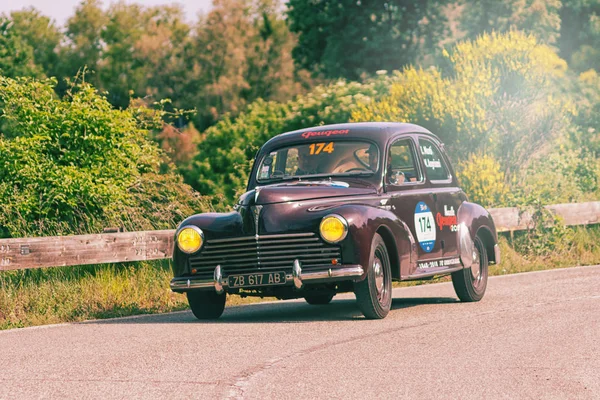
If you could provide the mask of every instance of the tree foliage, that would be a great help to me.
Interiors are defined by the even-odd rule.
[[[567,59],[575,70],[581,72],[591,68],[600,71],[600,1],[596,0],[563,0],[563,6],[559,13],[562,21],[559,42],[560,53],[563,58]]]
[[[511,165],[522,165],[541,144],[560,132],[565,114],[561,109],[565,104],[553,101],[551,89],[553,81],[565,73],[566,64],[547,47],[537,45],[535,38],[516,33],[509,33],[504,35],[485,35],[474,41],[466,41],[457,45],[451,52],[446,54],[449,63],[447,70],[441,71],[433,68],[426,70],[410,67],[397,74],[397,82],[392,85],[389,96],[380,101],[360,107],[353,115],[353,120],[391,120],[413,122],[424,126],[437,133],[451,148],[451,152],[461,158],[476,150],[488,152],[499,160],[505,173],[510,176]]]
[[[461,27],[466,33],[466,37],[473,39],[482,33],[505,32],[512,30],[522,30],[534,35],[540,43],[552,45],[556,44],[561,26],[561,20],[559,12],[562,6],[561,0],[462,0],[464,8],[461,18]]]
[[[600,9],[600,1],[594,0],[461,0],[462,13],[459,19],[461,28],[467,38],[473,39],[482,33],[505,32],[512,30],[520,30],[536,36],[539,42],[553,46],[558,50],[561,57],[566,60],[577,71],[581,72],[591,68],[598,70],[600,63]]]
[[[34,56],[34,49],[27,43],[23,39],[19,34],[12,21],[4,17],[0,17],[0,75],[11,77],[24,76],[38,77],[42,75],[41,68],[35,63]]]
[[[439,42],[447,33],[446,18],[442,8],[448,1],[434,0],[424,2],[403,0],[386,1],[326,0],[289,0],[287,13],[290,21],[290,29],[299,35],[298,44],[294,49],[294,57],[299,65],[305,68],[318,71],[331,78],[357,79],[362,73],[373,73],[379,70],[393,70],[415,62],[425,54],[434,52]]]
[[[398,74],[390,89],[390,94],[379,101],[363,105],[353,112],[352,118],[357,121],[374,120],[387,120],[412,122],[425,126],[441,137],[458,163],[460,175],[477,200],[487,205],[519,205],[529,196],[540,196],[544,203],[585,198],[586,193],[596,193],[597,164],[594,157],[578,149],[580,143],[568,139],[571,132],[578,132],[582,129],[573,123],[574,97],[560,91],[558,83],[568,80],[566,63],[546,46],[537,44],[536,38],[515,32],[504,34],[483,35],[476,40],[460,43],[446,55],[448,60],[445,70],[408,68]]]
[[[24,78],[16,80],[0,77],[0,224],[1,236],[12,236],[85,232],[97,232],[104,226],[124,225],[129,229],[148,229],[172,226],[188,213],[203,209],[201,199],[190,190],[172,170],[160,175],[158,170],[161,152],[148,138],[147,123],[156,123],[157,114],[150,113],[154,120],[144,117],[147,113],[139,109],[116,110],[88,84],[75,86],[60,100],[54,93],[54,81],[36,81]]]

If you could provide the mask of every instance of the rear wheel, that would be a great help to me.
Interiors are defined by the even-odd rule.
[[[307,303],[311,305],[324,305],[329,304],[332,300],[335,294],[333,293],[321,293],[319,294],[314,294],[308,295],[304,297]]]
[[[360,310],[367,319],[381,319],[386,317],[390,310],[392,301],[392,278],[390,261],[385,243],[379,234],[375,234],[372,243],[371,248],[370,265],[368,270],[366,279],[360,282],[355,283],[355,293]]]
[[[196,318],[201,320],[218,319],[222,314],[225,308],[226,294],[224,293],[218,294],[213,291],[191,291],[187,293],[188,302],[193,313]]]
[[[452,274],[452,280],[455,291],[460,300],[464,302],[475,302],[482,299],[486,291],[488,275],[488,256],[482,239],[477,235],[474,242],[476,260],[471,268],[465,268]]]

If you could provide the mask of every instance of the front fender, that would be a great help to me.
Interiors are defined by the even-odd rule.
[[[481,236],[487,251],[490,261],[496,261],[496,253],[494,250],[498,242],[496,228],[490,213],[484,208],[477,204],[464,201],[457,211],[458,232],[457,239],[458,240],[457,247],[459,251],[461,261],[466,268],[469,268],[473,262],[474,240],[477,234]]]
[[[371,246],[374,234],[379,233],[384,239],[390,258],[394,278],[398,278],[402,275],[408,275],[410,270],[416,264],[417,256],[414,238],[405,222],[400,219],[392,212],[375,207],[363,205],[354,205],[350,204],[333,208],[329,212],[341,215],[348,221],[349,229],[349,235],[342,243],[342,258],[345,264],[360,264],[364,269],[363,280],[371,266]]]
[[[238,212],[231,212],[229,213],[206,213],[193,215],[185,219],[178,227],[175,233],[175,238],[181,228],[191,225],[200,228],[203,232],[206,240],[213,238],[232,237],[240,234],[243,230],[243,220],[242,215]],[[180,251],[174,239],[175,246],[173,252],[173,261],[172,268],[174,276],[177,277],[189,272],[186,269],[187,262],[189,255]]]

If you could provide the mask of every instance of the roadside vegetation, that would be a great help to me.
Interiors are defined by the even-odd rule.
[[[468,198],[487,207],[513,206],[535,213],[533,230],[501,235],[502,264],[491,268],[492,275],[600,263],[600,227],[567,227],[542,211],[546,204],[599,200],[600,196],[600,55],[600,1],[567,0],[542,2],[502,1],[503,7],[476,0],[430,1],[427,6],[410,12],[354,2],[341,9],[322,0],[318,9],[303,0],[290,0],[285,9],[276,0],[218,0],[211,11],[190,24],[178,6],[148,7],[117,2],[104,9],[98,0],[84,0],[63,28],[31,8],[0,16],[0,238],[98,233],[105,227],[120,227],[128,231],[173,228],[186,216],[199,212],[228,210],[244,188],[258,146],[278,133],[310,126],[351,121],[406,121],[422,125],[437,133],[446,145]],[[170,267],[167,261],[0,272],[0,329],[183,309],[188,307],[184,296],[169,292]]]
[[[0,330],[59,323],[118,317],[141,314],[162,313],[189,309],[185,295],[170,292],[169,282],[172,277],[169,261],[160,262],[145,262],[124,264],[52,268],[41,270],[10,271],[0,273]],[[516,233],[512,240],[508,234],[501,234],[500,243],[503,258],[500,266],[490,265],[490,276],[586,265],[600,264],[600,227],[578,228],[565,229],[565,233],[557,238],[549,230],[544,240],[552,240],[545,249],[527,247],[526,233]],[[272,300],[249,297],[229,296],[226,303],[230,306]],[[449,276],[429,281],[421,281],[393,284],[397,286],[416,285],[449,281]]]

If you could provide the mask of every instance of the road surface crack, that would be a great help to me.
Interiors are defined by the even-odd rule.
[[[228,383],[229,391],[225,398],[228,399],[244,399],[247,390],[250,385],[251,381],[273,368],[286,361],[295,358],[311,354],[332,347],[351,343],[400,331],[409,329],[418,328],[434,324],[445,321],[444,319],[407,326],[397,327],[383,330],[378,332],[365,334],[342,340],[330,341],[299,350],[282,357],[273,358],[263,363],[247,369],[231,380],[234,382]]]

